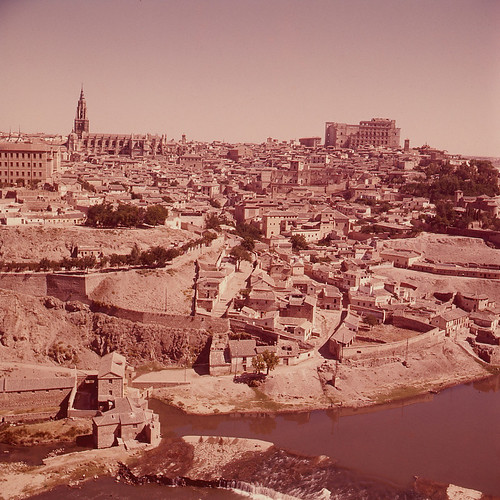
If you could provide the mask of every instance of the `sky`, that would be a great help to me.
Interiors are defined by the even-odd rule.
[[[326,121],[356,124],[374,117],[395,119],[403,140],[409,138],[413,147],[425,144],[459,154],[500,157],[500,0],[0,0],[0,130],[68,134],[72,128],[81,87],[83,83],[91,133],[159,133],[176,140],[186,133],[188,140],[262,143],[268,137],[284,140],[323,135]]]

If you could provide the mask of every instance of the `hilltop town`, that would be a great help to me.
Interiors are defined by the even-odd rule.
[[[10,386],[31,392],[61,390],[64,394],[99,366],[99,358],[118,351],[137,371],[128,381],[130,388],[154,390],[155,395],[191,412],[284,410],[371,405],[437,390],[444,386],[487,376],[500,364],[500,194],[498,168],[488,159],[466,158],[426,146],[412,148],[408,139],[400,147],[400,131],[393,120],[375,118],[355,125],[327,122],[324,143],[319,136],[283,142],[270,138],[259,145],[167,140],[166,136],[99,134],[90,133],[83,88],[73,129],[69,137],[3,133],[0,142],[0,253],[2,394],[4,419],[39,410],[22,398],[9,397]],[[64,387],[15,382],[24,378],[22,363],[58,366],[78,370]],[[87,410],[96,415],[99,408],[92,404]]]

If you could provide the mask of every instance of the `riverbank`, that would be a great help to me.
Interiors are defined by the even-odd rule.
[[[495,369],[486,365],[449,338],[445,338],[442,343],[425,349],[412,352],[404,359],[398,357],[352,361],[347,360],[341,363],[326,359],[316,353],[315,357],[295,366],[280,366],[270,373],[263,384],[254,389],[242,383],[235,383],[232,375],[216,377],[200,375],[188,370],[166,371],[148,375],[147,379],[156,386],[164,381],[170,386],[154,389],[154,397],[179,408],[188,413],[201,415],[227,413],[265,413],[307,411],[336,407],[357,409],[401,400],[417,396],[428,395],[448,387],[485,378],[495,373]]]
[[[128,451],[122,446],[99,450],[93,449],[45,458],[41,466],[30,466],[23,462],[7,463],[2,464],[0,471],[0,499],[5,500],[27,498],[37,493],[50,490],[59,485],[67,485],[73,488],[78,488],[81,483],[91,478],[106,475],[115,475],[119,468],[119,462],[126,463],[142,453],[142,448]]]

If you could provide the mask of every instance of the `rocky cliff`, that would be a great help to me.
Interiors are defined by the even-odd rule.
[[[163,325],[139,323],[102,314],[92,312],[87,305],[77,302],[63,302],[51,297],[40,298],[0,289],[0,360],[43,363],[54,362],[58,364],[83,368],[95,368],[97,357],[114,350],[122,352],[133,365],[155,362],[165,365],[193,363],[206,345],[210,335],[205,329],[188,328],[171,328]]]

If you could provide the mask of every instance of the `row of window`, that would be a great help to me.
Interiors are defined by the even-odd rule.
[[[42,177],[42,171],[38,171],[38,174],[36,171],[32,172],[28,172],[20,171],[15,172],[11,171],[10,173],[7,171],[0,171],[0,176],[9,177],[13,177],[17,178],[22,177]]]
[[[0,152],[0,157],[9,158],[37,158],[42,159],[42,157],[43,153],[20,153],[4,152]]]
[[[42,167],[42,163],[32,162],[33,163],[27,162],[19,162],[15,162],[14,166],[14,162],[10,162],[10,166],[13,167],[21,167],[32,167],[36,168],[37,166],[41,168]],[[9,166],[9,162],[5,161],[6,162],[0,162],[0,167],[2,166],[7,167]]]

